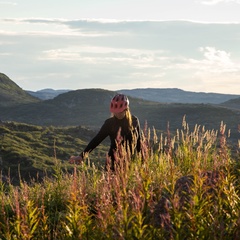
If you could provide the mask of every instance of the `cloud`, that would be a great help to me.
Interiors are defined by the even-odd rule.
[[[0,56],[11,56],[13,54],[9,53],[0,53]]]
[[[237,60],[233,61],[231,58],[231,54],[227,52],[222,50],[218,50],[214,47],[210,47],[209,46],[205,47],[200,47],[199,50],[202,54],[203,58],[199,59],[195,58],[191,58],[187,59],[188,58],[183,58],[174,66],[176,66],[180,69],[185,69],[189,70],[192,69],[195,73],[197,75],[204,75],[208,74],[212,76],[215,74],[216,76],[220,76],[220,75],[225,73],[236,74],[240,75],[240,64],[239,60]]]
[[[202,4],[207,5],[214,5],[224,3],[233,3],[240,4],[240,0],[202,0],[198,1]]]
[[[22,18],[6,18],[4,19],[0,19],[0,24],[1,22],[3,27],[5,24],[5,32],[2,28],[0,31],[0,34],[11,35],[19,35],[17,34],[26,35],[32,35],[47,36],[51,35],[60,36],[80,36],[95,37],[112,35],[115,30],[110,31],[110,27],[106,27],[109,29],[107,30],[102,27],[98,29],[98,24],[102,21],[93,21],[97,24],[93,24],[92,21],[87,20],[79,20],[71,21],[73,20],[55,19],[48,19],[32,18],[28,19]],[[108,23],[104,23],[104,25],[108,25]]]
[[[58,49],[53,49],[43,52],[41,59],[55,60],[60,61],[64,60],[65,61],[72,61],[87,62],[95,64],[111,63],[115,62],[116,63],[131,64],[137,68],[137,67],[141,68],[145,66],[151,66],[158,57],[158,55],[163,53],[164,51],[159,50],[154,52],[154,53],[150,50],[139,49],[135,48],[126,48],[122,48],[102,46],[86,45],[80,45],[82,46],[75,45],[70,47]]]
[[[198,50],[203,54],[203,58],[199,60],[195,59],[191,59],[187,60],[185,64],[189,67],[188,71],[192,70],[192,74],[193,72],[192,78],[195,83],[195,92],[197,88],[199,91],[214,92],[225,93],[227,88],[230,93],[240,94],[236,87],[238,86],[240,73],[240,62],[236,60],[234,62],[231,58],[231,54],[227,52],[222,50],[218,50],[214,47],[202,47]],[[191,84],[184,89],[193,90],[193,85]]]
[[[4,1],[0,1],[0,5],[9,5],[14,6],[19,5],[15,2],[10,2]]]
[[[239,67],[239,24],[204,24],[182,21],[171,21],[167,22],[155,21],[114,21],[80,20],[70,21],[62,19],[5,19],[0,37],[0,52],[1,70],[7,74],[20,86],[25,89],[60,88],[75,89],[80,88],[99,87],[112,90],[120,89],[124,87],[128,88],[143,87],[176,87],[191,90],[204,90],[208,91],[214,89],[214,82],[229,85],[233,84],[238,85],[240,73]],[[237,91],[236,87],[228,86],[232,92]],[[5,34],[7,30],[15,35]]]
[[[218,50],[213,47],[201,47],[200,50],[203,54],[206,59],[207,63],[207,64],[219,66],[225,68],[223,69],[228,68],[233,66],[233,63],[230,58],[231,54],[226,52],[227,51],[219,50]]]

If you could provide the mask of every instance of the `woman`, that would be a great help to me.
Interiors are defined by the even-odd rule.
[[[119,145],[125,147],[126,151],[132,155],[135,151],[140,152],[141,145],[140,142],[140,126],[139,121],[137,117],[131,114],[129,107],[129,101],[126,95],[120,94],[116,94],[112,99],[110,105],[110,111],[112,114],[112,116],[106,120],[101,128],[97,134],[89,143],[82,153],[78,156],[72,156],[69,160],[70,163],[74,163],[78,164],[83,161],[84,157],[98,146],[105,138],[109,136],[111,141],[110,148],[108,154],[111,160],[111,164],[110,168],[114,171],[114,166],[115,164],[117,151],[119,150]]]

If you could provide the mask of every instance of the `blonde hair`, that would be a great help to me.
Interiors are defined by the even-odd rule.
[[[128,130],[131,130],[129,131],[133,130],[132,119],[132,117],[129,107],[125,110],[125,114],[127,122],[127,126],[126,126]],[[111,113],[111,117],[114,117],[114,113]]]
[[[132,116],[129,108],[127,108],[126,111],[126,117],[128,124],[128,129],[131,130],[133,129],[132,120]]]

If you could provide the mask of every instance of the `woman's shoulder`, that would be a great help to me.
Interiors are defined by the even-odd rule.
[[[138,117],[132,114],[132,120],[137,120],[138,122]]]
[[[105,124],[112,124],[114,120],[114,118],[112,117],[110,117],[106,119],[104,123]]]
[[[139,120],[137,116],[133,115],[132,116],[132,120],[133,126],[135,126],[139,125]]]
[[[112,127],[114,123],[112,117],[108,118],[107,118],[104,122],[101,128],[101,131],[108,131],[111,127],[111,125]]]

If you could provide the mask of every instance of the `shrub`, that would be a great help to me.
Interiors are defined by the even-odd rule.
[[[7,183],[1,182],[0,195],[1,200],[0,211],[0,238],[7,239],[124,239],[238,239],[240,235],[240,219],[239,212],[240,206],[239,183],[239,162],[229,150],[225,128],[222,123],[219,131],[207,130],[203,127],[196,125],[192,132],[183,120],[183,128],[174,134],[167,130],[165,137],[162,133],[158,138],[155,130],[144,129],[143,153],[130,159],[128,153],[121,149],[122,154],[118,156],[115,173],[109,170],[104,171],[97,167],[90,159],[85,163],[74,167],[72,172],[63,172],[61,164],[56,158],[55,171],[53,176],[44,178],[42,182],[31,181],[30,183],[23,182],[17,187]]]

